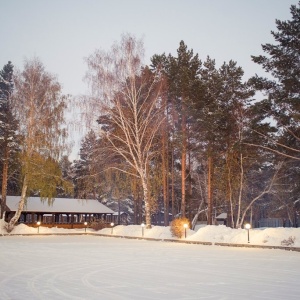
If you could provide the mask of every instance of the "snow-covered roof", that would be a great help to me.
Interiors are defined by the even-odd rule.
[[[96,200],[88,199],[83,199],[61,198],[55,198],[50,205],[49,205],[47,200],[42,202],[40,197],[28,197],[27,202],[24,208],[23,212],[34,212],[57,213],[85,213],[112,214],[115,212]],[[18,204],[20,200],[20,196],[7,196],[6,204],[11,211],[16,211]]]
[[[227,213],[222,213],[215,218],[217,219],[226,219],[227,217]]]
[[[115,213],[112,215],[117,216],[119,215],[119,212],[113,212]],[[120,215],[124,214],[128,214],[126,212],[120,211]]]

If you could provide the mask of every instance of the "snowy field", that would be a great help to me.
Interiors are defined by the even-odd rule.
[[[222,225],[216,226],[201,226],[193,230],[187,229],[186,233],[188,241],[195,241],[217,243],[244,244],[248,244],[248,232],[244,229],[234,229]],[[250,239],[250,245],[277,246],[286,246],[284,242],[292,239],[293,243],[288,246],[300,247],[300,228],[260,228],[258,229],[250,229],[249,235]],[[170,227],[154,226],[150,229],[144,229],[144,232],[141,226],[137,225],[133,225],[125,226],[121,225],[113,228],[113,232],[110,228],[103,229],[97,232],[87,227],[86,232],[92,234],[99,234],[125,236],[134,237],[142,237],[144,233],[144,238],[169,239],[177,239],[171,236]],[[85,229],[77,229],[49,228],[41,226],[39,229],[39,234],[83,234]],[[29,227],[24,224],[20,224],[14,228],[11,234],[38,234],[37,228]],[[7,233],[4,229],[5,224],[0,219],[0,236]],[[184,238],[184,228],[182,233]]]
[[[253,299],[299,299],[300,291],[299,279],[300,253],[290,251],[240,248],[179,244],[175,243],[92,236],[38,236],[5,236],[0,238],[1,263],[0,268],[0,300],[39,299],[103,299],[107,300],[142,299]]]
[[[43,299],[47,300],[64,299],[96,299],[109,300],[176,299],[180,300],[197,299],[299,299],[300,291],[300,252],[270,249],[225,247],[184,244],[86,235],[43,235],[43,233],[84,233],[84,229],[70,230],[54,228],[50,229],[41,227],[38,235],[36,228],[19,225],[14,230],[11,236],[0,236],[0,300]],[[186,239],[199,241],[247,243],[247,234],[245,230],[230,229],[224,226],[205,226],[196,231],[188,230]],[[300,229],[283,228],[250,231],[251,243],[273,245],[280,245],[281,241],[291,236],[295,237],[295,246],[299,247]],[[113,235],[142,236],[142,231],[140,226],[118,226],[113,229]],[[163,239],[171,238],[168,227],[154,226],[151,230],[144,230],[144,236]],[[110,235],[112,229],[105,229],[97,232]],[[34,236],[13,236],[13,234],[34,234]],[[91,229],[87,229],[88,233],[95,233]],[[0,234],[5,233],[1,226]]]

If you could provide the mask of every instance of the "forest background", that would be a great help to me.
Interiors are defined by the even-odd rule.
[[[19,210],[11,221],[12,228],[17,221],[26,201],[27,195],[38,195],[50,202],[55,196],[97,199],[107,204],[116,203],[119,207],[126,202],[132,210],[132,223],[141,223],[144,219],[150,228],[153,215],[163,211],[165,226],[169,223],[169,215],[187,217],[193,225],[199,218],[213,224],[213,216],[221,212],[227,212],[230,227],[241,227],[245,221],[269,216],[287,219],[296,227],[299,211],[299,166],[299,52],[300,4],[291,6],[291,18],[287,21],[276,20],[277,30],[271,32],[273,43],[263,44],[261,56],[252,56],[252,60],[268,73],[268,77],[252,76],[245,80],[243,69],[232,59],[218,67],[215,60],[209,56],[202,60],[184,41],[180,42],[176,54],[160,53],[152,55],[148,65],[144,64],[144,41],[130,34],[122,34],[120,42],[115,42],[109,50],[96,50],[84,60],[88,68],[84,78],[89,87],[89,94],[79,96],[63,95],[62,87],[55,76],[46,70],[40,59],[35,57],[25,61],[23,70],[15,70],[12,63],[6,63],[1,72],[1,129],[1,154],[2,186],[1,217],[5,209],[5,194],[21,195]],[[82,121],[88,130],[81,143],[79,160],[69,161],[67,132],[70,126],[71,108],[82,116]]]

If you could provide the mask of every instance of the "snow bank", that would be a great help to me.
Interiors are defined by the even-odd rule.
[[[258,228],[256,229],[250,229],[249,234],[250,240],[250,244],[255,245],[282,246],[287,246],[281,243],[292,239],[294,243],[289,245],[289,246],[300,247],[300,228]],[[248,234],[247,230],[243,229],[234,229],[227,227],[223,225],[215,226],[211,225],[200,228],[197,232],[188,237],[189,240],[202,241],[216,243],[225,243],[244,244],[248,244]]]
[[[187,240],[192,241],[196,241],[218,243],[248,244],[248,234],[246,229],[234,229],[221,225],[218,226],[210,225],[200,227],[197,231],[187,230]],[[283,246],[282,242],[292,240],[294,242],[288,246],[300,247],[300,228],[262,228],[258,229],[250,229],[250,245]],[[95,231],[88,228],[86,231],[87,233],[100,234],[119,236],[140,237],[162,239],[177,239],[171,236],[170,227],[154,226],[150,229],[143,228],[139,225],[120,225],[114,227],[112,232],[112,228],[106,228],[99,231]],[[65,234],[84,233],[85,229],[67,229],[54,227],[54,228],[41,227],[39,229],[39,234],[58,234]],[[20,224],[14,228],[11,234],[38,234],[37,228],[28,227],[24,224]],[[4,228],[5,224],[2,219],[0,222],[0,234],[7,234]]]
[[[125,236],[136,237],[141,237],[143,236],[147,238],[166,239],[171,239],[173,238],[170,231],[170,227],[154,226],[150,229],[143,228],[139,225],[130,225],[126,226],[122,225],[120,225],[113,228],[113,235]],[[111,230],[110,228],[106,228],[99,231],[100,234],[111,234]]]

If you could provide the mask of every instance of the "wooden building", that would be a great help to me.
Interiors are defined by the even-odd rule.
[[[38,221],[42,222],[43,225],[46,225],[71,224],[72,229],[74,224],[81,224],[85,222],[90,222],[94,220],[101,219],[107,222],[113,222],[113,214],[116,213],[96,200],[86,199],[56,198],[50,203],[46,200],[42,201],[40,197],[28,197],[23,211],[19,219],[19,223],[34,224]],[[6,221],[9,221],[15,213],[21,196],[7,196],[6,203],[7,206]]]
[[[130,220],[130,215],[129,217],[128,213],[120,211],[122,212],[118,213],[120,212],[115,212],[113,215],[113,223],[117,225],[126,225],[130,224],[131,218]]]

